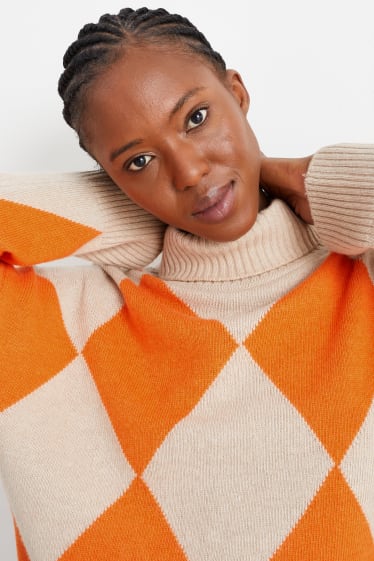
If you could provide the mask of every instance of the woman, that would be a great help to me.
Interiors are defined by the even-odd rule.
[[[2,176],[2,285],[1,316],[2,362],[1,469],[16,522],[20,559],[41,560],[109,559],[130,560],[225,560],[374,559],[373,436],[374,432],[373,327],[374,310],[373,267],[374,147],[345,145],[323,149],[311,158],[290,161],[266,160],[246,119],[250,99],[239,73],[229,69],[200,32],[185,17],[145,9],[103,16],[98,23],[85,26],[67,52],[59,85],[66,121],[77,131],[81,144],[106,172],[24,177]],[[28,268],[34,264],[72,254],[83,256],[97,265],[64,270]],[[159,269],[143,269],[162,251]],[[270,200],[269,194],[285,198],[303,220],[279,199]],[[18,224],[28,224],[29,236],[25,237]],[[50,188],[59,184],[58,198]]]

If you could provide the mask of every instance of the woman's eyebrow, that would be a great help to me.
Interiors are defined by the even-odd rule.
[[[182,108],[187,101],[197,93],[205,89],[204,87],[196,87],[189,90],[176,102],[169,115],[169,122],[173,116]],[[114,150],[110,155],[110,161],[112,162],[120,155],[127,150],[133,147],[142,143],[143,139],[135,139],[125,144],[119,148]]]
[[[206,88],[203,87],[195,87],[186,92],[176,103],[171,111],[169,116],[169,120],[180,110],[187,101],[197,93]]]
[[[142,143],[144,141],[141,139],[136,139],[127,143],[121,147],[117,149],[114,150],[110,155],[110,162],[114,161],[117,157],[127,150],[137,145]]]

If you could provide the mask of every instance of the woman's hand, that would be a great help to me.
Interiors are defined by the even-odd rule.
[[[263,155],[261,165],[260,184],[272,197],[279,198],[285,201],[293,210],[297,214],[307,223],[313,224],[313,221],[309,204],[306,194],[305,183],[305,176],[312,156],[300,158],[269,158]]]

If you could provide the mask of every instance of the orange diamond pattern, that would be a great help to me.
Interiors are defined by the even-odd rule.
[[[17,203],[2,200],[0,206],[0,216],[7,226],[3,229],[0,250],[1,261],[11,264],[29,265],[56,259],[56,256],[65,256],[73,254],[77,249],[98,235],[99,231],[95,229],[58,216],[51,213],[36,209]],[[32,237],[34,241],[31,245],[28,237],[25,233],[25,224],[33,224]],[[9,255],[5,252],[8,247],[13,247],[13,254]]]
[[[373,286],[366,270],[362,264],[339,255],[332,255],[312,276],[275,305],[244,344],[266,374],[296,407],[310,425],[334,460],[339,463],[365,418],[374,394],[374,380],[372,368],[374,358],[374,331]],[[360,332],[369,333],[373,333],[373,338],[360,338]]]
[[[374,332],[373,287],[367,272],[362,264],[338,255],[332,255],[312,276],[275,305],[244,344],[266,374],[297,409],[311,427],[335,462],[339,464],[365,419],[374,395],[374,380],[372,368],[374,360]],[[336,467],[329,476],[302,518],[279,551],[272,559],[276,561],[295,559],[294,554],[307,551],[302,561],[314,561],[367,559],[374,561],[374,546],[366,518],[346,481]],[[339,507],[347,511],[347,504],[352,516],[339,519]],[[360,332],[371,333],[373,337],[360,339]],[[370,552],[369,557],[365,557],[364,552]]]
[[[83,352],[127,458],[136,472],[141,474],[156,450],[174,425],[191,411],[238,346],[220,322],[202,319],[197,316],[171,292],[163,282],[146,274],[138,287],[127,279],[120,285],[127,306],[93,334],[84,348]]]
[[[364,420],[374,396],[373,363],[374,359],[374,313],[372,301],[372,283],[363,264],[333,254],[312,276],[272,307],[244,344],[264,372],[301,414],[336,463],[300,519],[270,561],[323,561],[374,560],[374,544],[365,515],[338,467]],[[82,350],[127,459],[139,476],[167,435],[180,420],[190,413],[239,346],[219,321],[202,319],[172,293],[164,282],[145,274],[138,286],[126,279],[120,285],[126,304],[118,313],[94,332]],[[0,403],[0,411],[31,392],[65,367],[77,354],[65,330],[56,293],[52,283],[28,270],[15,270],[5,265],[3,274],[15,276],[4,283],[4,296],[0,301],[0,313],[11,321],[30,326],[23,340],[10,342],[8,332],[0,332],[0,338],[10,347],[5,350],[14,371],[3,376],[7,401]],[[95,559],[100,555],[100,560],[137,560],[186,561],[186,557],[159,505],[141,478],[137,476],[124,494],[93,522],[61,557],[60,561]],[[30,561],[19,534],[16,530],[20,561]],[[24,364],[39,364],[38,372],[24,372]],[[371,331],[373,337],[361,339],[359,333]],[[49,301],[48,309],[40,306],[40,301]],[[12,325],[10,331],[17,333],[17,325]],[[34,325],[42,326],[38,333]]]
[[[274,556],[270,561],[290,561],[296,559],[295,552],[303,557],[296,557],[304,561],[352,561],[357,560],[374,561],[374,544],[368,524],[352,492],[346,483],[338,468],[334,468],[326,479],[324,483],[302,518]]]
[[[78,355],[67,334],[64,326],[59,303],[54,287],[49,281],[34,274],[30,269],[16,270],[9,266],[4,265],[3,270],[5,277],[1,291],[0,306],[0,317],[8,319],[0,323],[0,338],[3,356],[7,356],[8,360],[1,370],[0,384],[3,391],[0,392],[0,411],[10,406],[27,395],[46,382],[71,362]],[[13,339],[10,334],[23,333],[22,340],[15,334]],[[48,302],[48,306],[42,306],[40,302]]]
[[[186,557],[174,536],[159,507],[141,479],[136,478],[128,490],[116,503],[106,510],[103,514],[66,552],[59,561],[75,561],[79,559],[86,561],[96,560],[99,556],[100,561],[147,561],[158,559],[165,561],[186,561]]]

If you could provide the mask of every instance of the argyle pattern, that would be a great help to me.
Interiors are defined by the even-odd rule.
[[[11,327],[1,324],[0,336],[9,368],[1,378],[1,464],[16,521],[20,561],[127,560],[249,560],[374,561],[374,464],[373,285],[363,263],[333,254],[308,278],[287,295],[263,307],[239,326],[232,318],[234,306],[230,297],[226,308],[221,301],[214,311],[215,319],[207,319],[198,307],[206,309],[206,302],[183,293],[183,285],[170,284],[146,274],[136,282],[123,276],[118,288],[104,280],[102,269],[70,270],[70,279],[57,274],[14,269],[5,264],[0,315],[10,318]],[[77,314],[84,299],[86,311],[83,329],[77,329]]]
[[[251,229],[251,242],[241,239],[234,255],[218,244],[214,248],[181,235],[178,246],[164,244],[166,269],[162,279],[141,270],[158,254],[165,227],[125,199],[101,174],[0,178],[0,295],[0,471],[14,517],[19,561],[374,561],[374,265],[372,248],[373,148],[348,146],[328,149],[313,159],[306,182],[320,239],[359,257],[352,259],[319,248],[315,235],[283,207],[271,205]],[[33,269],[30,265],[72,254],[83,255],[101,266]],[[238,265],[237,276],[216,277]],[[55,179],[61,187],[58,198],[50,186]],[[183,261],[183,277],[177,276]]]

